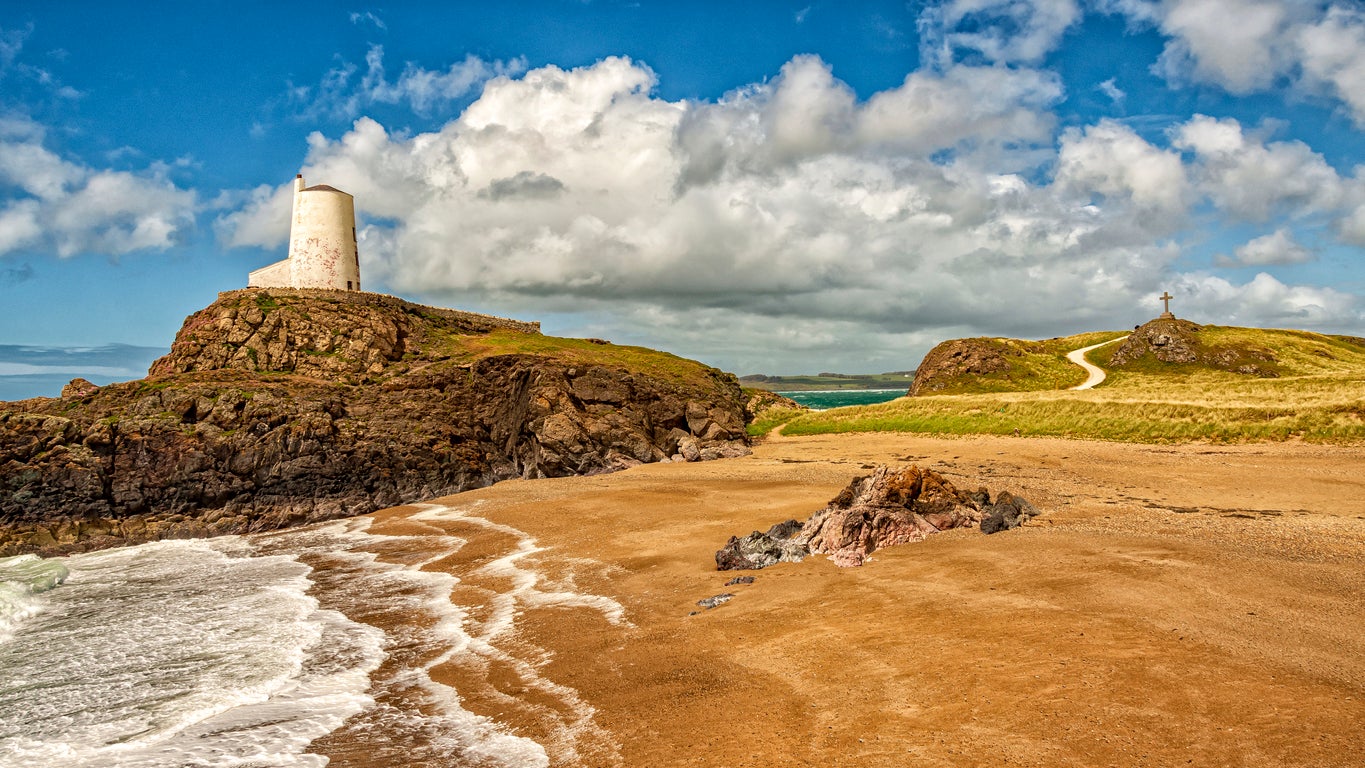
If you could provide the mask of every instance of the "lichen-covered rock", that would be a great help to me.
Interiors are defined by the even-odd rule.
[[[1276,369],[1277,358],[1272,350],[1253,345],[1233,346],[1209,346],[1201,340],[1202,326],[1186,320],[1168,317],[1155,319],[1137,328],[1111,355],[1109,366],[1123,368],[1149,357],[1162,363],[1175,364],[1193,364],[1240,374],[1269,378],[1279,377],[1279,373]]]
[[[30,551],[54,553],[158,539],[265,530],[355,514],[489,484],[503,478],[534,478],[599,473],[674,456],[698,460],[746,453],[744,398],[733,376],[668,354],[539,336],[534,325],[426,307],[372,294],[274,289],[230,292],[187,320],[169,355],[155,363],[148,379],[80,390],[80,395],[0,404],[0,556]]]
[[[732,593],[723,593],[697,601],[697,605],[708,610],[728,602],[736,596]]]
[[[60,395],[62,400],[80,399],[89,396],[98,390],[98,386],[83,378],[75,378],[62,388]]]
[[[1121,366],[1150,354],[1157,360],[1170,363],[1189,363],[1198,360],[1198,342],[1196,335],[1202,330],[1201,326],[1189,321],[1176,318],[1158,318],[1139,327],[1112,353],[1110,360],[1110,366]]]
[[[803,524],[795,519],[773,525],[767,532],[755,531],[744,537],[732,536],[723,548],[715,554],[717,570],[745,570],[760,569],[779,562],[799,562],[810,553],[804,539],[799,538]]]
[[[759,569],[779,562],[799,562],[810,554],[828,554],[833,562],[844,567],[861,565],[873,551],[898,544],[916,542],[943,530],[972,527],[980,522],[985,532],[984,514],[990,518],[991,532],[1019,526],[1040,512],[1024,498],[1003,491],[993,505],[986,488],[964,493],[937,472],[912,466],[898,470],[880,466],[869,476],[856,478],[825,507],[803,523],[792,520],[773,526],[767,533],[754,532],[745,537],[732,537],[716,555],[717,570]]]
[[[825,508],[819,511],[806,522],[800,535],[812,553],[830,555],[832,560],[842,566],[858,566],[875,550],[899,544],[920,541],[932,534],[953,528],[974,526],[980,520],[981,511],[975,499],[935,472],[912,466],[898,471],[882,466],[869,476],[856,479]]]
[[[222,293],[212,305],[187,317],[168,354],[151,365],[150,376],[199,371],[235,370],[297,374],[357,383],[403,361],[406,355],[424,356],[442,336],[487,334],[497,328],[539,334],[539,324],[410,303],[394,297],[371,293],[305,289],[257,288]]]
[[[1007,371],[1011,368],[1009,357],[1018,357],[1025,353],[1023,347],[1003,343],[999,340],[983,338],[967,338],[946,341],[937,345],[927,354],[919,365],[907,394],[911,396],[934,394],[951,388],[965,377],[979,376]],[[1021,345],[1029,345],[1029,342],[1014,342]]]

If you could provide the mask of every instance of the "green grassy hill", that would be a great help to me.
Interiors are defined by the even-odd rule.
[[[1114,365],[1114,359],[1128,343],[1109,345],[1090,352],[1087,360],[1105,369],[1110,377],[1098,388],[1086,391],[1067,390],[1085,378],[1080,368],[1065,361],[1065,352],[1124,335],[1120,332],[1087,334],[1042,342],[993,339],[993,347],[1019,353],[1004,355],[1009,369],[958,377],[944,393],[924,394],[877,405],[798,415],[785,424],[784,435],[869,431],[894,431],[947,434],[1041,435],[1143,442],[1194,441],[1232,442],[1299,439],[1324,442],[1365,442],[1365,339],[1297,331],[1204,326],[1188,342],[1183,361],[1162,361],[1153,352]]]
[[[1064,389],[1081,384],[1087,378],[1084,370],[1068,361],[1065,356],[1069,351],[1123,337],[1124,332],[1094,332],[1039,341],[987,337],[953,340],[938,345],[927,355],[919,367],[911,390],[912,394],[963,394],[999,392],[1038,391]]]

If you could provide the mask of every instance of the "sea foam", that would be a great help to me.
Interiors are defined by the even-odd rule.
[[[351,618],[386,628],[386,662],[373,674],[370,691],[376,702],[313,747],[343,763],[397,764],[409,768],[445,768],[452,765],[522,768],[581,763],[581,748],[591,752],[592,765],[621,765],[614,739],[594,722],[595,713],[573,689],[550,680],[541,669],[549,654],[528,645],[518,632],[518,621],[525,609],[550,606],[584,608],[601,613],[609,623],[625,624],[622,606],[608,598],[583,593],[569,584],[552,585],[524,561],[542,550],[526,533],[474,515],[477,503],[464,507],[419,503],[417,512],[404,519],[407,534],[374,533],[372,518],[351,519],[257,540],[264,550],[281,545],[315,566],[315,593],[323,605],[336,607]],[[497,719],[469,711],[467,700],[473,696],[489,707],[516,709],[536,720],[543,742],[513,732]],[[528,694],[508,696],[486,678],[493,667],[511,672]],[[481,539],[481,551],[493,551],[462,564],[456,555],[469,543],[464,537]],[[497,587],[473,588],[461,579],[490,576]],[[479,599],[467,606],[452,600],[452,593]],[[460,669],[458,689],[447,683],[452,669]]]
[[[8,640],[18,625],[41,611],[45,602],[42,594],[62,583],[68,577],[68,570],[62,563],[43,559],[31,553],[14,557],[0,558],[0,644]]]
[[[157,766],[323,766],[326,759],[302,752],[307,745],[371,703],[367,691],[369,674],[382,662],[382,632],[322,608],[308,593],[310,568],[287,555],[257,557],[243,540],[227,537],[200,541],[170,541],[72,556],[64,562],[70,573],[63,586],[43,593],[43,609],[20,624],[0,649],[0,767],[50,765],[134,768]]]
[[[594,765],[621,765],[617,747],[575,690],[552,681],[542,671],[550,656],[519,638],[519,618],[531,608],[578,608],[598,612],[609,624],[626,625],[621,604],[577,589],[568,575],[553,583],[535,570],[535,558],[544,550],[526,533],[479,517],[468,508],[431,504],[409,518],[419,533],[392,536],[373,532],[371,518],[356,518],[256,536],[160,542],[46,561],[30,555],[1,561],[8,638],[0,638],[0,768],[58,765],[121,768],[179,768],[186,766],[288,767],[360,764],[431,768],[455,765],[525,768],[580,762],[586,748]],[[469,711],[466,696],[530,712],[544,743],[514,732],[496,719]],[[491,554],[449,571],[467,540],[449,530],[495,543]],[[511,672],[530,696],[509,696],[483,677],[494,667]],[[437,669],[463,669],[459,691]],[[476,600],[473,608],[451,602],[456,589]],[[461,584],[461,578],[478,577],[483,587]]]

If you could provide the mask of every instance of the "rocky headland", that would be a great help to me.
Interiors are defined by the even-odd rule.
[[[1138,327],[1112,354],[1108,364],[1116,368],[1135,367],[1152,362],[1164,364],[1185,364],[1266,378],[1278,378],[1277,357],[1272,349],[1258,344],[1214,345],[1205,343],[1201,337],[1202,326],[1187,320],[1172,317],[1156,318]]]
[[[929,351],[919,365],[907,394],[913,396],[941,393],[952,388],[963,379],[1010,371],[1012,358],[1020,357],[1032,350],[1036,343],[984,338],[965,338],[942,342]]]
[[[1286,330],[1251,329],[1197,324],[1177,317],[1159,317],[1136,327],[1126,339],[1113,346],[1106,366],[1112,370],[1151,374],[1181,374],[1203,369],[1261,378],[1275,378],[1306,370],[1293,360],[1306,354],[1329,360],[1336,357],[1335,349],[1365,346],[1359,338]],[[1038,341],[985,337],[947,340],[935,346],[921,362],[908,392],[909,396],[1068,389],[1085,379],[1079,368],[1064,359],[1066,353],[1107,339],[1099,333]]]
[[[250,289],[223,293],[215,303],[187,318],[168,355],[155,362],[146,379],[101,387],[74,380],[59,397],[0,403],[0,555],[34,551],[49,554],[167,538],[259,531],[356,514],[511,479],[602,473],[642,463],[709,459],[746,453],[745,399],[733,375],[664,353],[585,339],[562,339],[541,335],[536,324],[418,305],[377,294],[278,289]]]

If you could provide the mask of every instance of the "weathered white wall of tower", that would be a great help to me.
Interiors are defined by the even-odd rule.
[[[353,196],[325,185],[306,188],[301,174],[295,178],[288,258],[249,273],[248,287],[308,288],[361,291]]]
[[[290,262],[286,259],[269,265],[249,273],[248,280],[248,287],[279,287],[284,288],[291,287],[291,279]]]
[[[343,290],[360,290],[360,280],[353,196],[328,187],[296,189],[288,259],[290,266],[290,288],[327,288]]]

